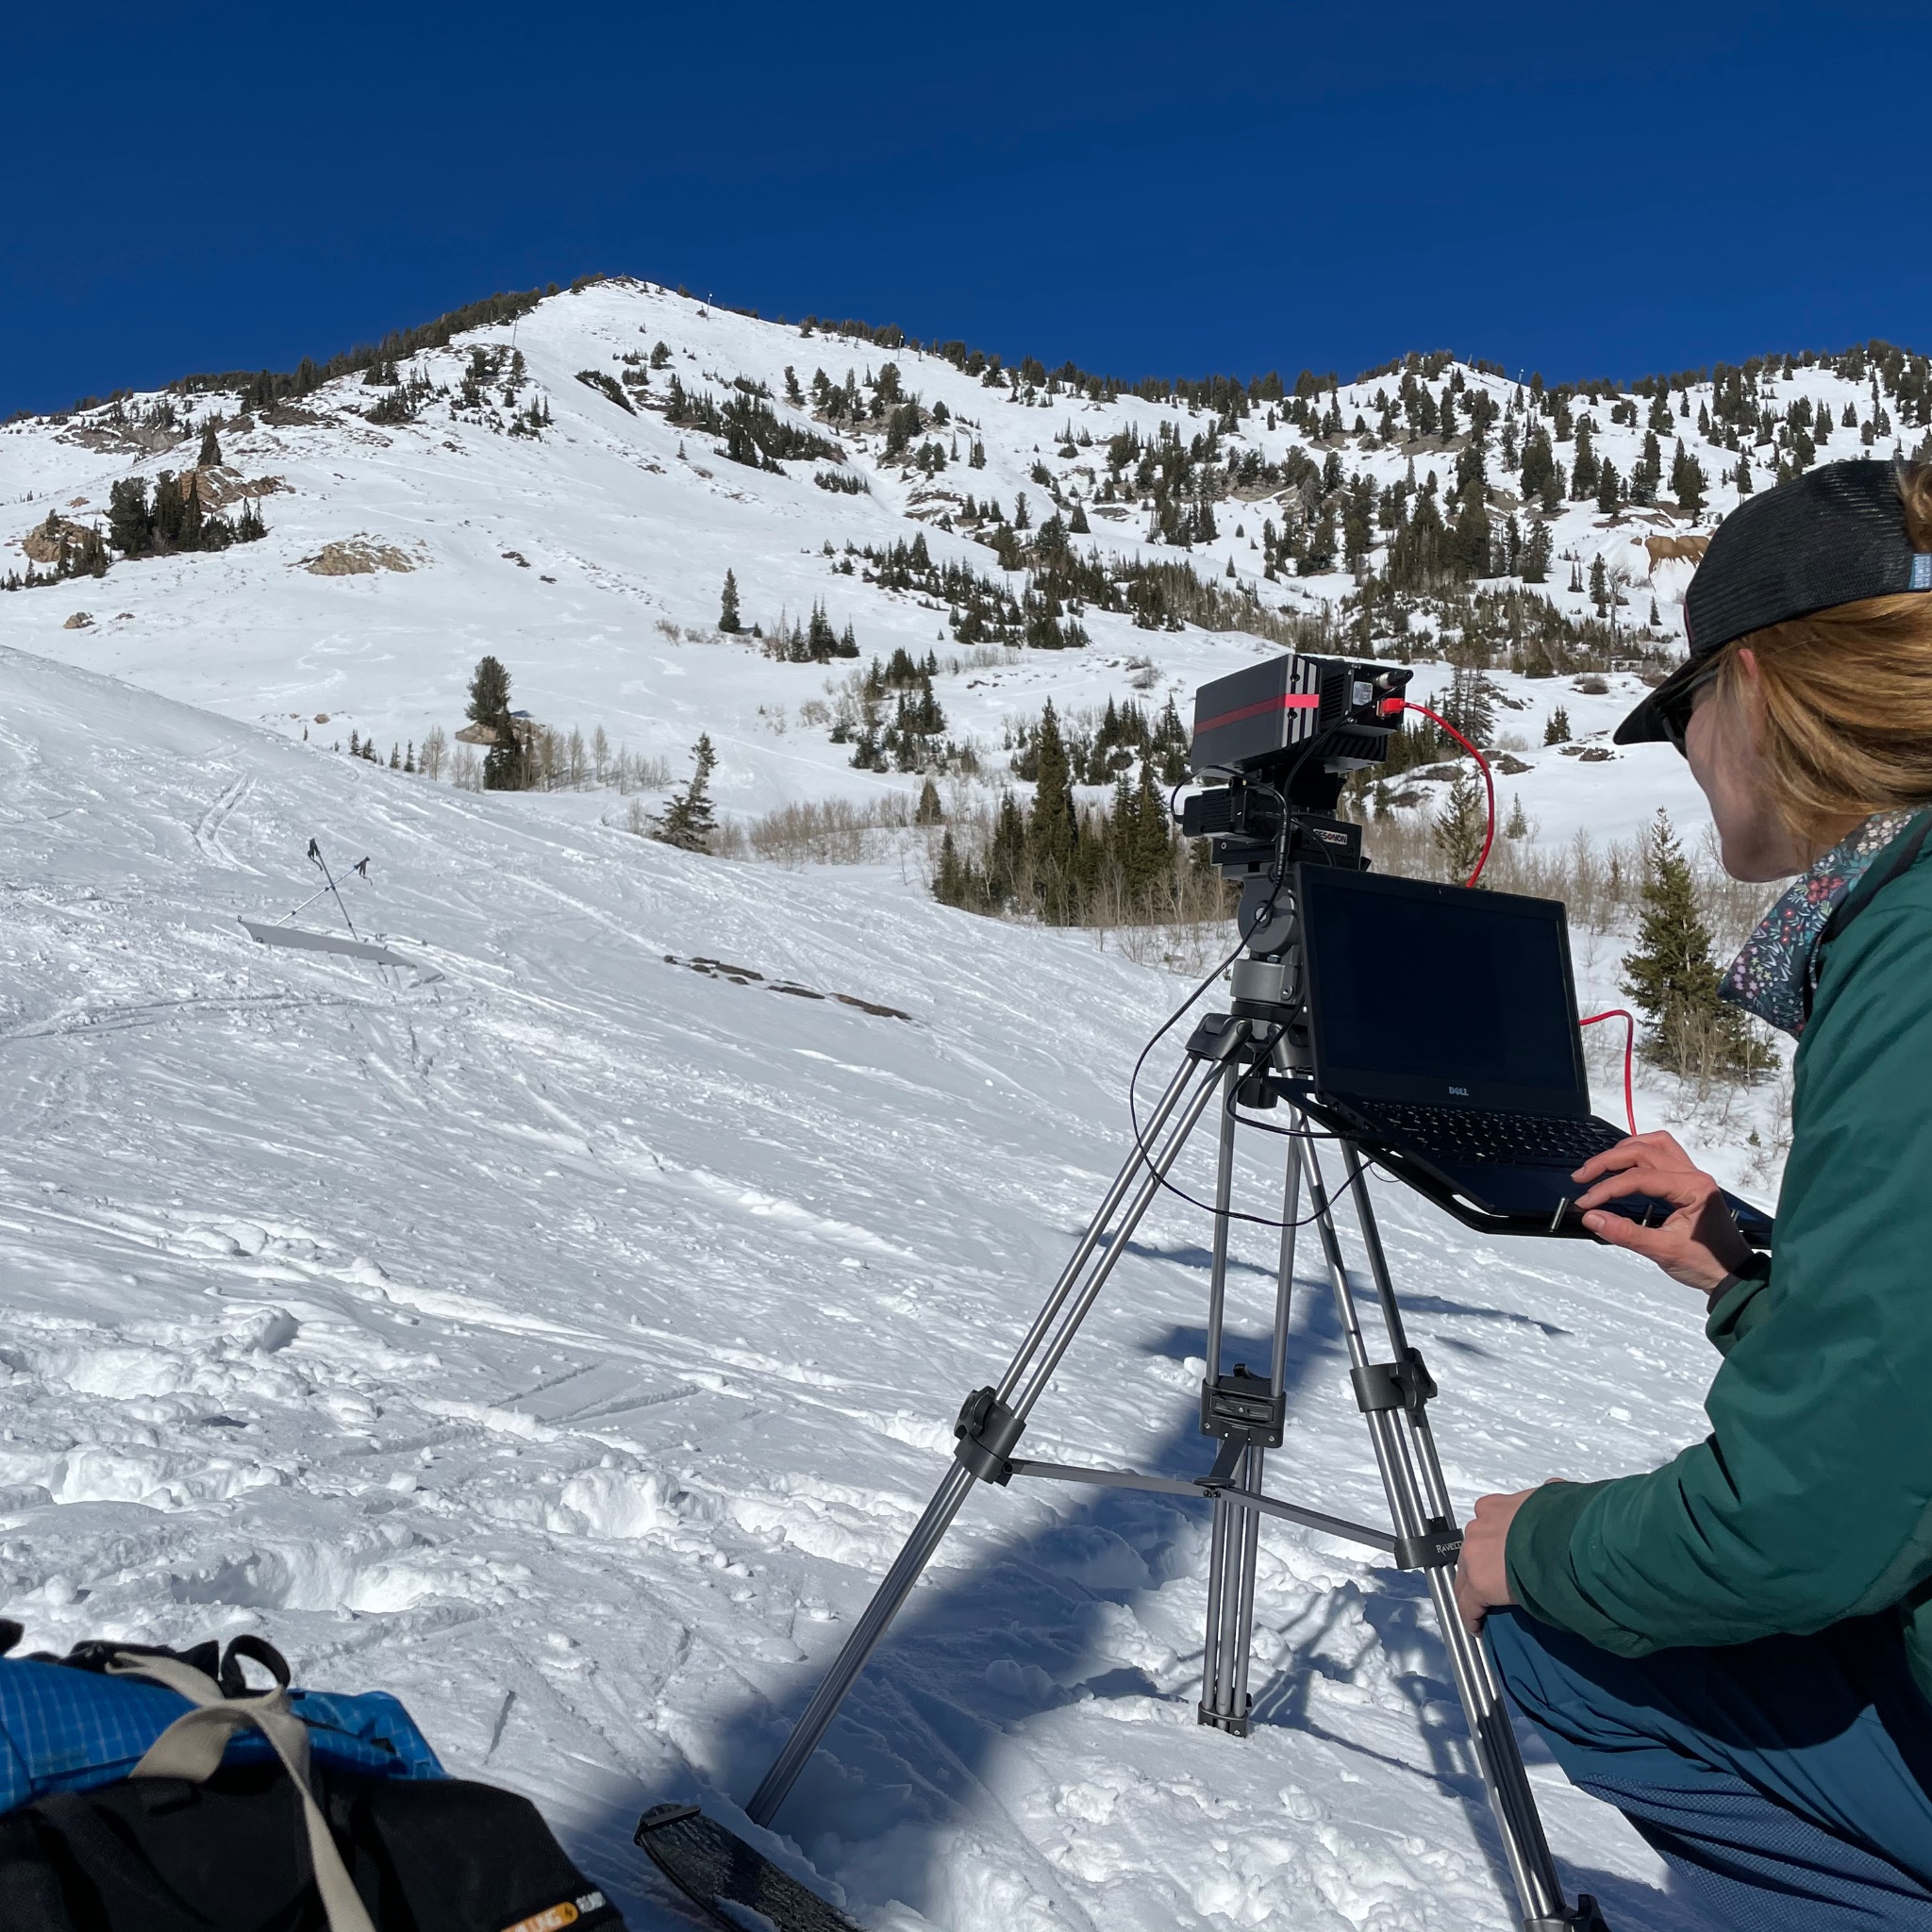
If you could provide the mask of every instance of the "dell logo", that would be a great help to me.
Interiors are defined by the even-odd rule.
[[[1469,1097],[1469,1090],[1465,1087],[1451,1085],[1448,1089],[1449,1094],[1464,1097]]]

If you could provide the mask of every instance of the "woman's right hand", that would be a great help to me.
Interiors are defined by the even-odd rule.
[[[1574,1204],[1589,1230],[1609,1245],[1625,1248],[1657,1263],[1673,1279],[1708,1294],[1750,1260],[1752,1251],[1739,1232],[1716,1180],[1698,1170],[1671,1134],[1656,1132],[1630,1137],[1582,1164],[1572,1178],[1591,1184]],[[1662,1224],[1646,1227],[1617,1213],[1602,1211],[1601,1203],[1637,1194],[1670,1203],[1674,1210]]]

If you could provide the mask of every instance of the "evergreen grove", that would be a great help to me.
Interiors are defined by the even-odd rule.
[[[1141,758],[1137,780],[1122,769],[1106,807],[1080,808],[1074,793],[1075,773],[1058,718],[1049,702],[1028,746],[1035,790],[1028,807],[1008,791],[992,813],[970,825],[948,826],[941,841],[932,890],[942,903],[982,912],[1031,915],[1054,924],[1136,924],[1225,916],[1230,901],[1217,874],[1205,865],[1205,849],[1180,841],[1169,816],[1168,795],[1151,757]]]

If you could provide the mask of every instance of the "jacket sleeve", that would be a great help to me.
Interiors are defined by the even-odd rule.
[[[1706,1402],[1712,1433],[1659,1470],[1606,1483],[1553,1486],[1533,1493],[1513,1520],[1506,1555],[1513,1595],[1535,1616],[1624,1656],[1681,1645],[1723,1645],[1778,1632],[1803,1633],[1893,1605],[1932,1574],[1932,866],[1922,862],[1878,895],[1832,947],[1798,1061],[1792,1144],[1780,1200],[1771,1280],[1736,1283],[1711,1311],[1711,1337],[1725,1356]]]

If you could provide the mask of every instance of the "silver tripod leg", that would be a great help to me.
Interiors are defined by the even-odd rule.
[[[1228,1491],[1219,1491],[1214,1499],[1208,1570],[1202,1691],[1198,1713],[1201,1722],[1238,1736],[1249,1730],[1249,1680],[1260,1513],[1231,1501]],[[1284,1181],[1280,1246],[1267,1389],[1271,1404],[1277,1404],[1284,1389],[1301,1180],[1300,1168],[1291,1150]],[[1226,1267],[1232,1117],[1224,1115],[1223,1162],[1217,1174],[1217,1214],[1206,1374],[1210,1386],[1220,1373]],[[1235,1493],[1260,1494],[1264,1488],[1266,1447],[1251,1441],[1233,1462],[1228,1489]]]
[[[1000,1403],[1027,1377],[1009,1413],[1023,1424],[1208,1104],[1223,1084],[1222,1065],[1187,1060],[1177,1070],[1135,1149],[1131,1152],[999,1384]],[[964,1461],[955,1460],[774,1764],[744,1808],[748,1817],[760,1825],[769,1825],[978,1478]],[[1142,1150],[1165,1130],[1168,1137],[1151,1158]],[[1193,1094],[1181,1106],[1191,1073],[1196,1074]],[[1109,1237],[1107,1224],[1118,1210],[1120,1217]]]
[[[1569,1912],[1491,1661],[1482,1641],[1464,1627],[1454,1600],[1452,1565],[1433,1562],[1424,1571],[1475,1753],[1477,1765],[1529,1932],[1589,1923]],[[1422,1401],[1363,1407],[1397,1536],[1419,1539],[1455,1528],[1455,1519]],[[1374,1373],[1312,1141],[1294,1141],[1306,1170],[1338,1312],[1359,1397]],[[1356,1207],[1377,1299],[1396,1365],[1411,1361],[1359,1159],[1354,1145],[1342,1143],[1346,1183]]]

